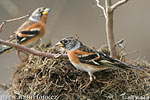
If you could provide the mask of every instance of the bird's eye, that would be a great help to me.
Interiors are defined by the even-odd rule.
[[[39,12],[42,12],[42,9],[39,9]]]
[[[63,41],[64,45],[65,44],[69,42],[66,40]]]

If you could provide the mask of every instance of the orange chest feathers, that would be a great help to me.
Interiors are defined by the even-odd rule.
[[[79,60],[76,54],[75,55],[75,51],[69,51],[67,50],[68,57],[71,62],[74,63],[79,64],[80,61]]]

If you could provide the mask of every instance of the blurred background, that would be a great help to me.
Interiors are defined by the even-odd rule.
[[[53,8],[49,15],[47,22],[47,27],[46,34],[43,39],[44,42],[47,43],[51,40],[53,45],[62,38],[69,36],[75,36],[77,33],[79,37],[82,42],[90,46],[95,46],[93,47],[98,48],[107,43],[106,38],[105,25],[105,21],[102,10],[96,6],[95,0],[0,0],[0,24],[4,20],[22,16],[26,14],[30,11],[31,12],[35,10],[36,8],[44,6],[44,7],[48,7]],[[117,41],[121,39],[126,39],[126,51],[131,52],[137,50],[139,51],[128,56],[128,58],[135,59],[142,57],[145,57],[149,62],[150,58],[150,52],[149,54],[150,48],[149,44],[150,42],[150,25],[149,27],[150,19],[150,11],[149,13],[150,5],[149,7],[150,1],[148,0],[129,0],[129,2],[121,6],[115,10],[114,17],[114,26],[115,40]],[[10,82],[10,77],[13,72],[13,70],[20,62],[16,55],[15,50],[7,54],[0,55],[0,83],[6,83],[6,84]],[[5,40],[8,39],[9,35],[13,33],[27,18],[22,20],[11,22],[4,25],[3,30],[0,34],[0,38]],[[114,3],[119,0],[112,0]],[[103,5],[104,0],[100,0]]]

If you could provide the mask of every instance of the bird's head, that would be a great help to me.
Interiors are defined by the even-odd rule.
[[[46,15],[46,17],[51,10],[50,8],[43,7],[39,7],[41,8],[38,8],[33,12],[29,18],[30,21],[35,21],[33,22],[39,21],[42,17],[44,15]]]
[[[66,37],[68,38],[64,38],[58,42],[55,46],[62,47],[67,50],[72,50],[70,51],[78,49],[81,47],[82,43],[77,39],[73,37]]]

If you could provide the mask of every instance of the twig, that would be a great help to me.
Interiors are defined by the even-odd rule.
[[[124,39],[119,40],[117,43],[114,44],[117,45],[122,44],[124,41]]]
[[[76,33],[75,36],[78,41],[79,38],[78,33]]]
[[[57,59],[58,58],[67,58],[67,55],[65,54],[61,54],[59,57],[58,54],[54,54],[42,52],[33,50],[22,45],[15,43],[11,43],[4,40],[0,39],[0,44],[6,45],[12,47],[13,47],[22,51],[24,51],[28,53],[32,53],[31,54],[44,57],[53,58]]]
[[[4,90],[8,90],[9,88],[9,86],[5,84],[1,84],[0,82],[0,88],[2,88]]]
[[[108,17],[106,15],[106,11],[104,7],[101,5],[100,6],[100,1],[98,0],[96,0],[97,4],[96,2],[97,6],[97,7],[101,8],[103,11],[105,18]]]
[[[3,29],[4,24],[12,21],[20,20],[25,18],[31,15],[29,14],[31,13],[28,14],[21,17],[11,19],[7,20],[5,20],[1,23],[3,24],[0,24],[0,32],[2,32],[2,27]]]
[[[113,11],[118,7],[124,4],[125,3],[126,3],[130,0],[121,0],[119,1],[113,5],[111,7],[111,11]]]
[[[130,55],[138,52],[138,50],[134,50],[134,51],[127,53],[123,55],[124,57]]]

